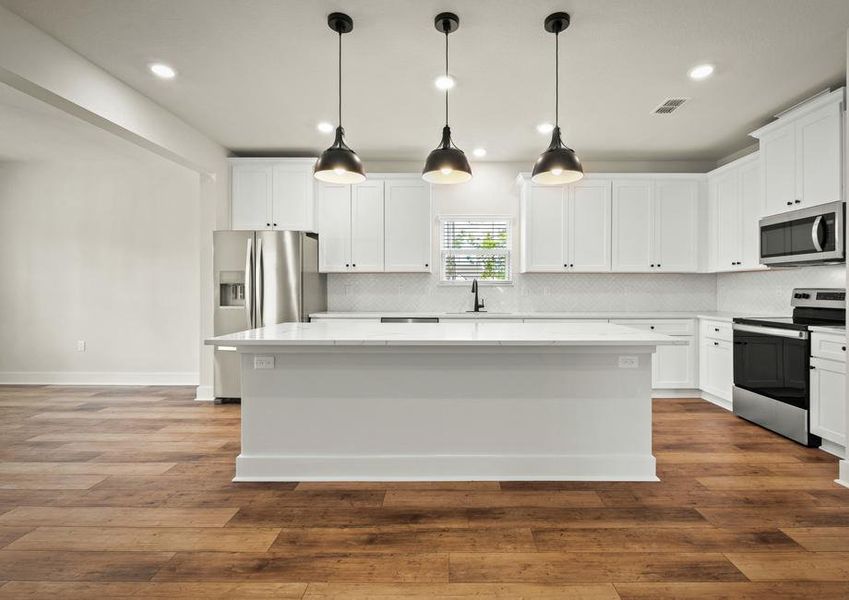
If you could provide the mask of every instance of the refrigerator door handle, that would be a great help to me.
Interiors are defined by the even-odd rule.
[[[250,237],[247,242],[245,265],[245,280],[244,284],[245,294],[245,306],[247,325],[249,329],[254,328],[254,317],[253,304],[254,300],[253,287],[253,241]]]
[[[262,238],[257,239],[257,246],[255,264],[256,294],[255,327],[259,328],[263,326],[263,307],[264,283],[263,279],[264,275],[263,270],[263,251]]]

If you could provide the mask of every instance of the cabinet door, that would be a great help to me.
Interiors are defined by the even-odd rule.
[[[722,174],[713,179],[710,184],[712,210],[714,217],[714,232],[713,265],[715,270],[722,271],[727,271],[736,269],[742,253],[741,234],[741,215],[740,178],[738,170],[734,169]]]
[[[583,271],[588,272],[611,271],[611,183],[607,181],[584,181],[570,187],[566,229],[567,235],[569,271]]]
[[[703,390],[729,402],[732,398],[733,376],[733,365],[732,344],[726,341],[712,340],[705,340],[701,342],[700,365],[700,385]]]
[[[739,167],[741,213],[740,229],[741,252],[736,260],[742,263],[738,268],[752,269],[758,267],[760,263],[760,241],[759,220],[762,212],[761,177],[761,166],[759,161],[754,160]]]
[[[433,232],[432,227],[430,186],[425,181],[400,181],[386,180],[385,185],[385,270],[397,272],[430,272],[432,263],[431,244]]]
[[[657,180],[655,184],[655,251],[654,260],[658,270],[668,272],[694,272],[698,270],[698,240],[699,182],[687,180]]]
[[[803,117],[796,124],[797,197],[803,206],[811,206],[841,200],[842,196],[841,131],[842,124],[841,107],[835,103]]]
[[[692,338],[677,338],[687,340],[687,345],[665,346],[658,346],[653,357],[652,368],[652,387],[656,389],[690,389],[695,387],[695,346]]]
[[[612,229],[613,245],[612,267],[614,272],[631,271],[651,271],[653,260],[653,182],[646,180],[622,180],[613,182],[613,192],[612,209],[613,225]]]
[[[337,185],[321,183],[319,187],[319,268],[320,272],[345,272],[350,270],[351,256],[351,186],[345,185]]]
[[[524,201],[524,214],[525,222],[523,243],[526,254],[526,272],[561,272],[567,267],[568,261],[565,230],[566,222],[566,188],[562,186],[546,186],[527,184]]]
[[[279,164],[273,166],[271,214],[272,228],[279,230],[291,230],[314,231],[314,179],[311,166],[302,164]]]
[[[844,363],[813,358],[811,362],[810,381],[811,407],[810,419],[811,425],[811,432],[837,444],[845,445],[846,437],[845,368]]]
[[[790,210],[794,207],[797,198],[796,181],[796,143],[795,124],[791,124],[771,133],[760,140],[761,167],[763,171],[762,178],[764,189],[764,214],[774,214]]]
[[[383,271],[384,267],[384,185],[383,181],[367,181],[351,187],[351,267],[353,271],[370,272]]]
[[[251,230],[266,229],[271,227],[272,170],[271,164],[239,164],[232,167],[231,226],[235,230]]]

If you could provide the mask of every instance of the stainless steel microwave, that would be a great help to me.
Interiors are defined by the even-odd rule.
[[[787,212],[762,218],[759,222],[760,252],[760,264],[784,266],[836,263],[845,262],[844,223],[845,210],[843,202],[834,202]]]

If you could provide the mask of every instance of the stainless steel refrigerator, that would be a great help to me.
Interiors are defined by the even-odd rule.
[[[318,271],[318,234],[296,231],[215,231],[214,236],[214,252],[213,256],[215,291],[214,332],[216,336],[284,322],[308,321],[310,313],[326,310],[327,297],[326,276]],[[215,346],[214,392],[216,399],[240,399],[240,359],[234,347]]]

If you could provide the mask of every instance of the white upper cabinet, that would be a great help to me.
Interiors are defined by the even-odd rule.
[[[346,185],[338,185],[321,183],[319,187],[319,198],[318,207],[320,228],[319,235],[319,272],[347,272],[351,270],[351,241],[352,219],[351,187]]]
[[[564,186],[551,186],[535,185],[523,177],[521,197],[522,249],[521,258],[522,272],[605,272],[610,270],[611,190],[609,180],[585,179],[577,183]]]
[[[272,180],[272,171],[267,164],[248,164],[233,165],[231,177],[232,190],[231,201],[232,214],[231,219],[231,227],[235,230],[254,230],[271,228]]]
[[[760,162],[758,154],[754,153],[722,167],[708,174],[710,232],[710,256],[711,270],[721,272],[764,268],[759,265],[758,221],[760,214],[761,192]]]
[[[584,180],[569,187],[570,195],[567,213],[568,225],[566,229],[568,239],[569,267],[571,271],[597,272],[611,271],[611,182],[604,180]]]
[[[750,134],[760,140],[761,172],[763,191],[763,214],[774,214],[807,206],[812,206],[842,199],[843,179],[842,171],[843,139],[843,116],[844,88],[817,97],[780,116],[777,120]]]
[[[433,236],[430,186],[417,175],[406,179],[386,179],[385,184],[385,271],[390,272],[430,272],[432,259],[431,252],[431,241]]]
[[[318,187],[319,239],[319,271],[324,272],[430,272],[432,225],[429,186],[418,175],[369,175],[365,182],[349,186],[320,183]]]
[[[653,181],[647,180],[613,180],[613,248],[613,270],[618,272],[627,271],[648,271],[654,268],[653,246],[654,230],[654,220]]]
[[[382,181],[369,180],[351,187],[351,267],[352,271],[367,272],[383,271],[384,265],[384,185]],[[319,246],[324,241],[319,237]]]
[[[231,228],[235,230],[256,230],[267,229],[315,231],[315,184],[313,176],[314,158],[231,158]]]
[[[655,182],[655,201],[654,216],[655,224],[654,239],[655,249],[654,258],[656,270],[671,272],[693,272],[698,270],[699,247],[698,222],[700,181],[675,179],[671,180],[660,179]]]
[[[613,179],[613,272],[693,272],[699,269],[699,213],[701,176],[686,178],[658,176],[638,179]]]

